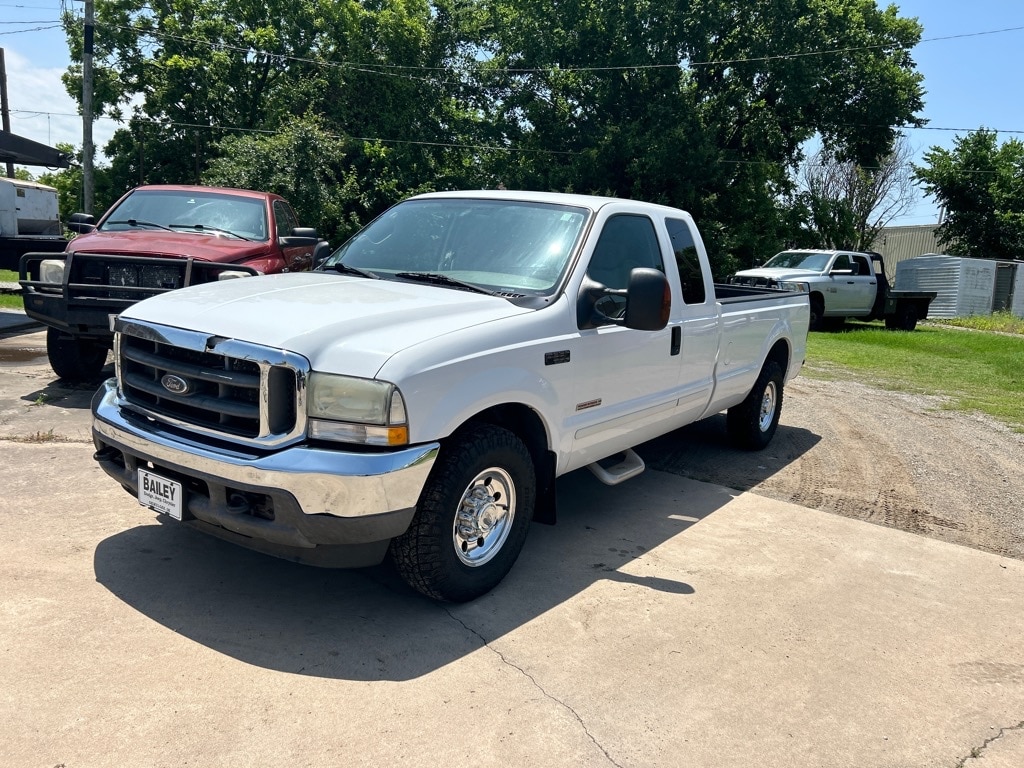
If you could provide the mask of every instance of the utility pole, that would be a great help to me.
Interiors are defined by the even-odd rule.
[[[93,160],[94,152],[92,131],[93,127],[93,47],[94,25],[94,0],[85,0],[84,15],[83,80],[82,102],[83,116],[83,211],[88,214],[93,214],[94,188],[94,175]]]
[[[6,71],[4,53],[4,49],[0,47],[0,112],[2,112],[2,131],[9,134],[11,130],[8,99]],[[6,164],[7,178],[14,178],[14,163],[9,160]]]

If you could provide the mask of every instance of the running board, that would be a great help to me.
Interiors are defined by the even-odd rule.
[[[603,483],[610,486],[617,485],[638,475],[644,471],[645,465],[642,459],[632,449],[628,449],[623,453],[617,454],[597,462],[587,465],[588,469]],[[618,459],[617,463],[609,463]]]

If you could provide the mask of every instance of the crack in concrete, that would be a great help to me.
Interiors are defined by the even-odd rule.
[[[978,747],[972,748],[970,754],[963,758],[956,764],[955,768],[964,768],[968,760],[980,758],[986,749],[993,743],[999,740],[1007,733],[1024,729],[1024,719],[1015,725],[1001,728],[996,734],[986,740]]]
[[[484,636],[452,613],[449,609],[445,608],[446,613],[455,621],[461,625],[465,630],[478,638],[486,648],[496,655],[504,664],[516,670],[530,681],[537,690],[545,697],[554,702],[569,712],[575,719],[593,745],[601,751],[610,764],[619,768],[623,768],[595,738],[580,715],[570,705],[546,691],[544,687],[527,671],[507,658],[500,650],[491,646]]]

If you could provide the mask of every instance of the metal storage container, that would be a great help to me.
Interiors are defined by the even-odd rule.
[[[896,267],[895,287],[900,290],[935,291],[937,295],[929,310],[929,317],[950,317],[991,314],[993,310],[998,266],[1008,262],[943,255],[928,254],[900,262]]]

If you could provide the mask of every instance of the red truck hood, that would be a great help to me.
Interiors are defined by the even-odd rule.
[[[71,252],[98,253],[118,255],[132,255],[184,257],[192,257],[206,261],[225,263],[232,263],[271,253],[270,242],[254,242],[208,233],[184,232],[180,233],[161,230],[138,230],[134,231],[96,232],[77,237],[69,243],[67,250]]]

